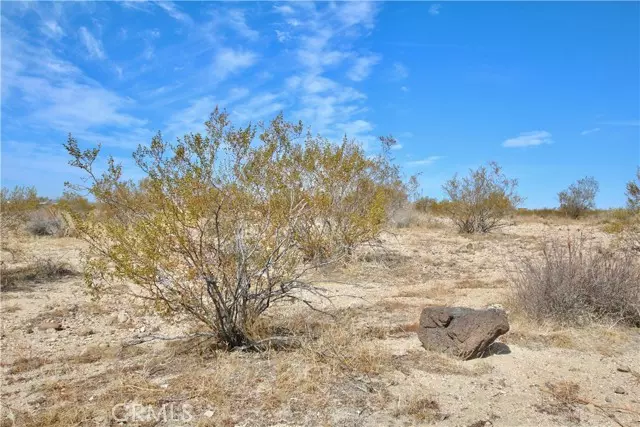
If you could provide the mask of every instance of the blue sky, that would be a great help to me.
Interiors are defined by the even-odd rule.
[[[123,161],[126,170],[134,173],[130,153],[159,129],[169,138],[198,129],[216,104],[226,108],[237,123],[270,119],[282,109],[289,120],[300,120],[326,137],[338,138],[345,133],[360,140],[372,154],[376,152],[375,136],[392,133],[402,146],[393,153],[407,175],[420,172],[423,195],[442,197],[441,185],[448,177],[491,160],[499,161],[509,176],[518,178],[527,207],[556,206],[556,193],[584,175],[594,175],[602,188],[597,200],[600,208],[624,204],[624,183],[632,178],[640,161],[640,3],[636,2],[404,2],[400,3],[162,2],[48,2],[2,3],[2,185],[35,185],[44,196],[60,196],[64,181],[78,179],[61,146],[70,131],[84,144],[102,143],[104,151]]]

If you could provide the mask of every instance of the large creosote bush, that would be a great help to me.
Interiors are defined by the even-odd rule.
[[[599,183],[592,177],[585,177],[572,184],[565,190],[558,193],[558,197],[560,210],[570,217],[576,219],[584,215],[595,208],[595,198],[599,190]]]
[[[441,203],[441,208],[444,214],[451,218],[460,231],[464,233],[485,233],[505,225],[504,218],[516,208],[523,201],[516,192],[517,186],[517,180],[507,178],[498,164],[490,161],[486,166],[482,166],[475,170],[470,170],[468,176],[460,178],[456,175],[444,184],[443,188],[449,199]]]
[[[528,257],[521,260],[513,277],[514,295],[517,306],[527,314],[538,320],[551,320],[568,324],[587,324],[594,321],[640,326],[640,266],[636,255],[622,251],[615,252],[586,246],[584,240],[579,238],[569,238],[565,241],[553,241],[546,244],[541,257]]]
[[[273,304],[285,299],[303,299],[306,291],[318,291],[303,280],[305,272],[318,265],[317,249],[323,251],[322,263],[341,255],[334,246],[351,247],[378,235],[395,192],[404,191],[396,171],[383,157],[369,159],[357,144],[346,140],[338,146],[303,133],[303,125],[287,123],[280,114],[269,124],[236,128],[231,125],[227,114],[216,109],[206,123],[207,134],[189,134],[171,144],[157,134],[149,146],[140,146],[133,157],[145,177],[139,182],[125,180],[123,168],[110,158],[106,172],[98,174],[94,168],[100,148],[81,150],[71,135],[65,146],[72,157],[71,164],[86,171],[87,180],[83,186],[69,186],[77,191],[89,191],[99,209],[73,215],[77,233],[91,244],[85,274],[89,287],[98,295],[107,292],[122,292],[168,316],[183,315],[205,327],[230,348],[256,345],[249,332],[259,316]]]
[[[30,214],[37,210],[42,199],[38,197],[35,187],[25,187],[17,186],[12,189],[2,187],[0,194],[0,205],[2,229],[3,234],[10,230],[14,230],[27,220]]]

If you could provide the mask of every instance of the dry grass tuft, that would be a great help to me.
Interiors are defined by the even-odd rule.
[[[2,308],[2,312],[7,313],[14,313],[23,309],[22,308],[20,305],[16,304],[12,304],[10,305],[4,305]]]
[[[441,413],[440,406],[434,398],[430,397],[414,397],[407,402],[405,406],[395,411],[394,415],[397,417],[404,415],[406,415],[422,423],[432,423],[446,419],[448,415]]]
[[[9,370],[9,374],[13,375],[27,372],[38,369],[47,363],[47,360],[40,357],[22,357],[13,362]]]
[[[549,319],[567,324],[582,325],[594,322],[608,322],[640,326],[640,269],[637,258],[627,252],[612,252],[597,248],[586,248],[582,239],[570,238],[565,242],[555,241],[547,244],[540,259],[531,257],[523,259],[513,280],[515,305],[526,313],[537,320]]]
[[[576,423],[580,423],[580,418],[576,412],[578,405],[584,402],[579,395],[580,388],[577,383],[570,381],[559,381],[555,383],[546,383],[544,389],[541,389],[547,396],[541,404],[536,405],[537,411],[551,415],[560,415],[564,416],[571,422]]]
[[[1,290],[4,292],[22,290],[22,285],[30,282],[35,283],[41,283],[48,282],[79,274],[71,268],[69,264],[57,260],[47,259],[37,259],[37,260],[25,266],[14,268],[9,268],[3,265],[0,275],[1,277]]]

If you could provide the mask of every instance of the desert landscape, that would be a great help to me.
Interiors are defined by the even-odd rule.
[[[303,427],[561,427],[640,427],[640,19],[640,1],[549,2],[287,1],[177,1],[167,0],[55,1],[0,1],[0,427]]]
[[[353,261],[314,272],[313,279],[327,294],[316,302],[321,314],[300,303],[284,304],[267,312],[260,334],[293,335],[302,340],[297,348],[259,352],[228,352],[214,349],[209,339],[154,341],[132,345],[138,337],[187,334],[178,318],[168,322],[154,315],[132,310],[125,301],[111,300],[92,301],[79,274],[83,242],[67,237],[25,237],[23,243],[27,252],[67,267],[60,278],[27,280],[2,291],[2,425],[213,425],[217,426],[300,425],[364,426],[368,425],[523,426],[546,425],[631,426],[640,424],[640,337],[638,328],[592,324],[581,326],[535,323],[513,308],[510,278],[520,258],[541,252],[545,240],[582,235],[592,244],[607,245],[614,238],[601,230],[601,222],[590,219],[578,221],[559,218],[513,217],[509,226],[488,235],[459,235],[447,219],[413,213],[409,222],[391,230],[376,245],[361,249]],[[511,330],[497,340],[503,344],[497,353],[466,362],[423,349],[415,333],[421,308],[431,305],[461,306],[480,308],[497,305],[506,309]],[[3,251],[3,261],[13,268],[26,261]]]

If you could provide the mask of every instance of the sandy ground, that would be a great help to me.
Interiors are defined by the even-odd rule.
[[[314,277],[332,299],[323,308],[335,314],[336,320],[297,305],[286,305],[268,312],[268,321],[312,337],[298,350],[261,353],[226,353],[213,351],[200,342],[156,342],[123,348],[122,344],[137,336],[152,334],[177,335],[185,331],[183,320],[167,322],[151,314],[141,312],[124,301],[91,302],[80,276],[47,283],[35,283],[1,294],[2,425],[272,425],[401,426],[436,424],[446,426],[640,426],[640,331],[616,326],[565,327],[535,324],[511,308],[508,277],[514,260],[540,250],[544,239],[580,233],[595,243],[605,243],[609,237],[591,225],[526,219],[491,235],[462,237],[446,223],[434,219],[409,228],[399,229],[384,239],[383,248],[366,250],[357,263],[316,273]],[[465,363],[423,350],[414,332],[421,308],[429,304],[483,307],[498,303],[507,309],[512,329],[500,339],[508,351]],[[82,244],[72,238],[30,238],[26,243],[26,252],[65,261],[79,268]],[[62,330],[40,330],[42,321],[61,322]],[[16,262],[3,252],[4,262]]]

